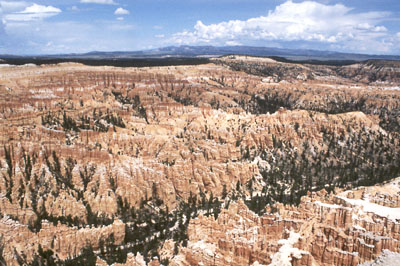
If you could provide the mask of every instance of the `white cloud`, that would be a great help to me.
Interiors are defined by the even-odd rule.
[[[116,9],[114,13],[116,15],[127,15],[131,13],[127,10],[123,8],[120,7]]]
[[[36,4],[33,4],[33,5],[26,7],[23,11],[11,13],[4,16],[4,20],[7,22],[12,21],[31,21],[43,19],[49,17],[54,16],[62,12],[60,9],[52,6],[44,6]]]
[[[8,9],[5,13],[0,2],[0,54],[50,54],[54,53],[85,52],[96,50],[112,51],[113,50],[127,50],[138,49],[146,40],[137,40],[135,34],[127,34],[127,32],[134,32],[136,26],[132,24],[126,24],[116,20],[99,20],[94,23],[91,21],[86,22],[70,20],[47,20],[48,17],[60,14],[61,10],[56,7],[44,5],[40,6],[29,2],[26,6],[20,5],[20,8]],[[72,4],[71,6],[66,9],[72,10]]]
[[[157,38],[163,38],[166,36],[163,34],[159,34],[154,36]]]
[[[115,0],[82,0],[79,2],[84,3],[88,3],[103,4],[116,5],[117,3],[113,1]]]
[[[232,44],[246,42],[282,41],[286,42],[299,41],[303,41],[330,44],[339,44],[348,42],[354,40],[363,40],[374,39],[385,36],[387,29],[383,26],[377,24],[391,14],[387,12],[373,12],[355,13],[353,9],[341,4],[327,5],[312,1],[306,1],[299,3],[295,3],[291,1],[287,1],[269,12],[266,16],[257,17],[246,20],[232,20],[214,24],[206,25],[201,21],[198,20],[192,31],[184,31],[173,35],[171,41],[175,43],[182,44],[209,43],[218,45],[231,43]]]
[[[58,8],[51,6],[44,6],[36,4],[34,4],[28,7],[24,10],[18,13],[26,14],[35,13],[58,13],[62,11]]]
[[[124,20],[124,17],[117,17],[117,20],[122,21]]]

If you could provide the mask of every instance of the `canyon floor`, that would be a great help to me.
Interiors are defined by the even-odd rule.
[[[373,60],[351,65],[318,65],[278,62],[273,59],[242,56],[226,56],[210,59],[208,64],[133,68],[122,68],[106,66],[89,66],[73,63],[49,65],[0,66],[0,263],[8,265],[309,265],[373,265],[386,260],[398,263],[400,248],[400,178],[400,131],[400,62]]]

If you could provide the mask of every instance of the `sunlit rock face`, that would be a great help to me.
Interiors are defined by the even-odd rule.
[[[218,218],[200,216],[190,222],[188,231],[189,239],[187,247],[181,247],[178,255],[172,261],[172,265],[314,265],[357,265],[362,262],[374,260],[385,250],[400,252],[399,238],[400,204],[400,178],[382,185],[369,187],[362,187],[349,191],[338,190],[329,195],[325,190],[302,197],[300,205],[296,207],[280,204],[273,206],[278,211],[260,216],[249,210],[245,204],[241,201],[233,203],[226,209],[222,210]]]
[[[166,265],[247,265],[251,264],[338,265],[352,265],[374,259],[385,249],[398,252],[397,231],[398,184],[356,189],[360,186],[373,185],[400,176],[400,96],[397,65],[354,65],[339,68],[282,63],[269,59],[226,57],[205,65],[138,68],[93,67],[70,63],[44,66],[2,67],[0,73],[0,206],[1,261],[10,265],[58,262],[91,264]],[[371,80],[372,72],[380,79]]]

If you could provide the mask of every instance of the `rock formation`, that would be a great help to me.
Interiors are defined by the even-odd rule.
[[[231,203],[227,209],[222,210],[217,219],[201,216],[191,221],[188,229],[189,241],[187,247],[181,247],[177,256],[173,257],[170,265],[258,265],[262,264],[283,265],[354,265],[376,259],[385,250],[400,252],[399,237],[400,205],[399,197],[400,193],[400,178],[382,185],[370,187],[363,187],[350,191],[338,191],[328,194],[325,190],[302,197],[301,202],[297,207],[280,204],[273,206],[276,212],[258,216],[253,212],[241,201]]]
[[[265,264],[291,260],[296,265],[352,265],[376,258],[385,249],[397,252],[397,217],[381,218],[382,213],[372,214],[363,200],[368,198],[370,203],[397,209],[398,192],[366,192],[356,187],[377,184],[400,176],[400,95],[396,64],[370,68],[347,76],[331,66],[315,66],[281,63],[268,59],[238,57],[234,60],[221,58],[205,65],[136,68],[92,67],[71,63],[37,66],[6,66],[0,70],[0,237],[0,261],[11,265],[36,263],[109,264],[113,263],[139,265],[177,264],[232,265]],[[386,77],[366,84],[370,71],[376,71]],[[236,64],[248,66],[258,65],[255,72],[246,73],[246,68],[235,69]],[[335,191],[339,187],[353,192]]]

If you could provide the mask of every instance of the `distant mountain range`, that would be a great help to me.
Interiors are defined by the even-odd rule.
[[[209,46],[169,46],[162,48],[138,51],[123,51],[107,52],[95,51],[87,53],[77,54],[61,54],[51,55],[29,56],[30,58],[47,59],[53,59],[57,58],[62,59],[131,59],[157,58],[180,57],[187,57],[191,58],[198,57],[212,57],[233,54],[237,54],[255,56],[267,56],[283,57],[289,60],[302,61],[312,60],[323,61],[362,61],[372,59],[400,60],[400,56],[396,55],[375,55],[337,52],[300,49],[288,49],[265,47],[241,46],[225,46],[221,47]],[[24,58],[20,56],[6,55],[0,55],[1,59],[18,58]]]

